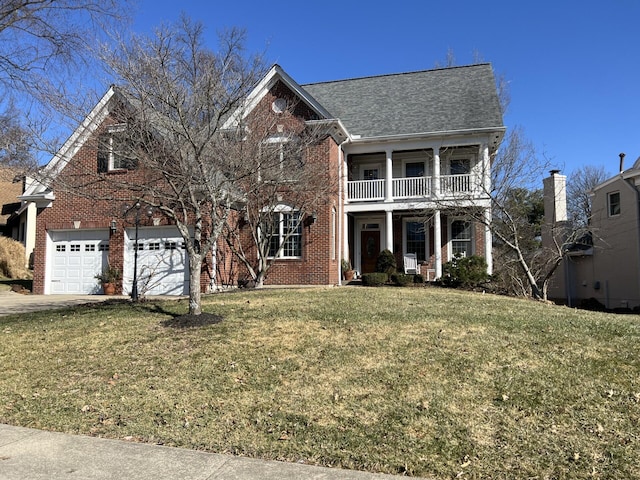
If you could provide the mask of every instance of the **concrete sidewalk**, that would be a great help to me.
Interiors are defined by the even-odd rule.
[[[106,479],[151,480],[175,479],[186,480],[285,480],[301,479],[322,480],[388,480],[400,478],[395,476],[272,461],[265,461],[220,454],[214,454],[190,450],[75,435],[68,435],[0,424],[0,480],[13,480],[66,479],[83,480]]]

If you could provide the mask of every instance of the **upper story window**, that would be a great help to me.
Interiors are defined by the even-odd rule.
[[[285,180],[290,181],[295,180],[300,171],[304,165],[303,160],[303,151],[301,143],[298,138],[283,135],[281,136],[274,136],[265,140],[261,147],[260,171],[260,175],[262,179],[269,181]]]
[[[465,175],[470,173],[471,169],[471,163],[469,159],[450,159],[450,175]]]
[[[620,215],[621,211],[621,207],[620,192],[613,192],[608,194],[608,208],[609,216],[613,216]]]
[[[424,162],[409,162],[405,164],[405,175],[407,178],[414,177],[423,177],[425,174],[425,167]]]
[[[98,173],[117,170],[130,170],[137,168],[137,161],[134,156],[131,146],[131,142],[127,135],[126,125],[121,124],[108,127],[107,132],[99,137],[98,152]]]

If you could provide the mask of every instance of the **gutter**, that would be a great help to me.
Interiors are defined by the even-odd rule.
[[[499,132],[500,134],[497,138],[501,139],[506,131],[506,127],[486,127],[482,128],[457,130],[447,130],[432,132],[426,132],[410,134],[400,134],[365,137],[363,138],[355,134],[351,136],[351,143],[355,144],[374,143],[402,140],[412,140],[424,138],[431,138],[448,137],[456,135],[460,136],[462,135],[485,134],[493,132]]]

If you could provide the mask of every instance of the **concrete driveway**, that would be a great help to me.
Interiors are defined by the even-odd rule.
[[[25,295],[8,291],[10,292],[0,292],[0,316],[63,308],[76,305],[101,302],[109,300],[129,298],[126,296],[84,295],[37,295],[29,294]]]

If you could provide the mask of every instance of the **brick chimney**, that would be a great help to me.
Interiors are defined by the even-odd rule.
[[[567,222],[567,216],[566,181],[566,176],[560,174],[560,170],[550,170],[550,176],[543,180],[544,209],[545,213],[545,224],[552,226],[559,222]]]

